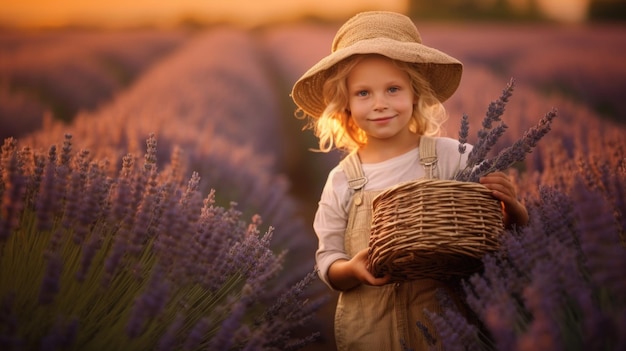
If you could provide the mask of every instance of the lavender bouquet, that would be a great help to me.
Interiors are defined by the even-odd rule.
[[[511,79],[498,99],[490,103],[482,123],[482,127],[477,133],[478,140],[469,154],[465,167],[457,171],[453,179],[458,181],[477,182],[480,177],[493,172],[506,170],[516,163],[524,160],[527,154],[531,152],[540,140],[550,131],[552,121],[557,115],[556,109],[552,109],[533,127],[526,131],[521,138],[512,145],[503,149],[494,157],[488,157],[494,146],[507,129],[507,125],[501,119],[509,99],[512,95],[515,81]],[[469,121],[467,115],[463,115],[459,132],[459,169],[461,162],[461,157],[466,151],[469,132]]]

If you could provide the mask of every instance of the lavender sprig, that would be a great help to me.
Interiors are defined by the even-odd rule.
[[[486,117],[483,122],[483,128],[486,130],[490,129],[493,122],[500,121],[503,114],[505,110],[506,105],[514,90],[515,81],[512,77],[507,85],[503,90],[501,96],[495,101],[490,103],[487,110]]]
[[[488,131],[484,138],[480,140],[478,144],[473,148],[468,157],[468,168],[470,165],[470,158],[472,158],[472,167],[478,164],[479,165],[484,163],[489,153],[493,147],[504,133],[508,127],[503,123],[494,128]]]
[[[478,141],[473,149],[468,156],[468,160],[467,163],[468,167],[472,167],[477,164],[479,164],[489,150],[490,149],[484,150],[485,146],[482,145],[489,141],[493,141],[488,139],[493,123],[496,122],[501,121],[501,117],[505,110],[506,105],[513,92],[515,81],[511,79],[498,99],[490,103],[482,123],[482,129],[478,131]]]
[[[487,170],[484,174],[496,171],[504,170],[516,163],[524,161],[528,153],[531,153],[538,143],[551,129],[551,123],[557,115],[556,109],[553,109],[544,116],[538,123],[523,134],[522,138],[509,147],[502,150],[494,159],[492,169]]]
[[[503,122],[492,128],[493,122],[500,121],[506,105],[513,92],[514,80],[511,80],[498,100],[490,104],[481,129],[478,133],[479,140],[468,155],[468,159],[464,168],[457,171],[453,179],[459,181],[476,182],[483,176],[493,172],[506,170],[514,164],[523,161],[528,153],[532,152],[538,143],[551,129],[551,123],[557,115],[557,110],[553,109],[549,112],[534,126],[525,132],[522,137],[510,146],[502,150],[494,158],[488,158],[489,153],[508,127]],[[460,155],[464,154],[466,148],[467,136],[469,127],[466,114],[461,121],[461,126],[459,134],[459,151]]]
[[[465,153],[467,140],[469,133],[469,122],[468,118],[469,118],[467,114],[463,114],[461,121],[461,125],[459,133],[459,145],[458,150],[461,155]]]

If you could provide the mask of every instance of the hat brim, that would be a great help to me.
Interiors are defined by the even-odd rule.
[[[384,37],[362,40],[348,47],[338,50],[323,58],[313,66],[295,83],[291,93],[292,98],[296,104],[300,108],[308,115],[315,118],[319,118],[325,107],[322,94],[322,88],[328,74],[328,70],[340,61],[357,54],[379,54],[397,60],[414,64],[418,67],[419,71],[429,82],[437,98],[442,102],[450,98],[459,86],[463,69],[462,63],[456,59],[438,50],[416,42],[403,42]]]

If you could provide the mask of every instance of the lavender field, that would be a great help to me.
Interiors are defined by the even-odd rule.
[[[0,33],[0,135],[3,139],[0,191],[0,347],[4,350],[41,349],[167,349],[333,350],[332,328],[335,297],[312,275],[317,241],[310,225],[326,175],[342,155],[310,152],[317,144],[310,132],[302,132],[304,122],[295,118],[289,91],[297,78],[328,51],[337,26],[305,23],[249,29],[215,27],[200,31],[173,31]],[[470,116],[470,144],[491,101],[497,99],[511,77],[517,82],[503,118],[508,128],[495,150],[511,145],[553,108],[559,110],[550,132],[511,174],[532,216],[530,226],[505,232],[500,251],[484,258],[484,272],[466,280],[467,302],[480,323],[470,323],[451,309],[443,316],[433,316],[443,343],[451,350],[626,350],[626,184],[626,108],[622,102],[626,85],[626,26],[462,25],[430,23],[418,26],[425,43],[458,57],[466,66],[459,91],[446,104],[450,117],[445,134],[456,139],[462,114]]]

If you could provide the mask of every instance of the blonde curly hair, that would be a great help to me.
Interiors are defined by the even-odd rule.
[[[310,118],[304,129],[312,129],[319,140],[319,148],[314,151],[329,152],[336,148],[349,153],[358,149],[367,143],[367,137],[364,131],[358,127],[347,111],[349,99],[347,84],[347,77],[352,69],[364,58],[375,54],[354,55],[340,62],[329,69],[323,87],[323,96],[326,107],[319,118],[314,118],[305,114],[298,114],[302,109],[297,109],[296,116],[300,118]],[[440,134],[442,124],[446,121],[448,116],[442,103],[438,100],[429,83],[419,71],[418,65],[387,58],[401,70],[409,75],[413,92],[418,97],[418,101],[414,108],[409,127],[412,132],[418,135],[434,136]]]

